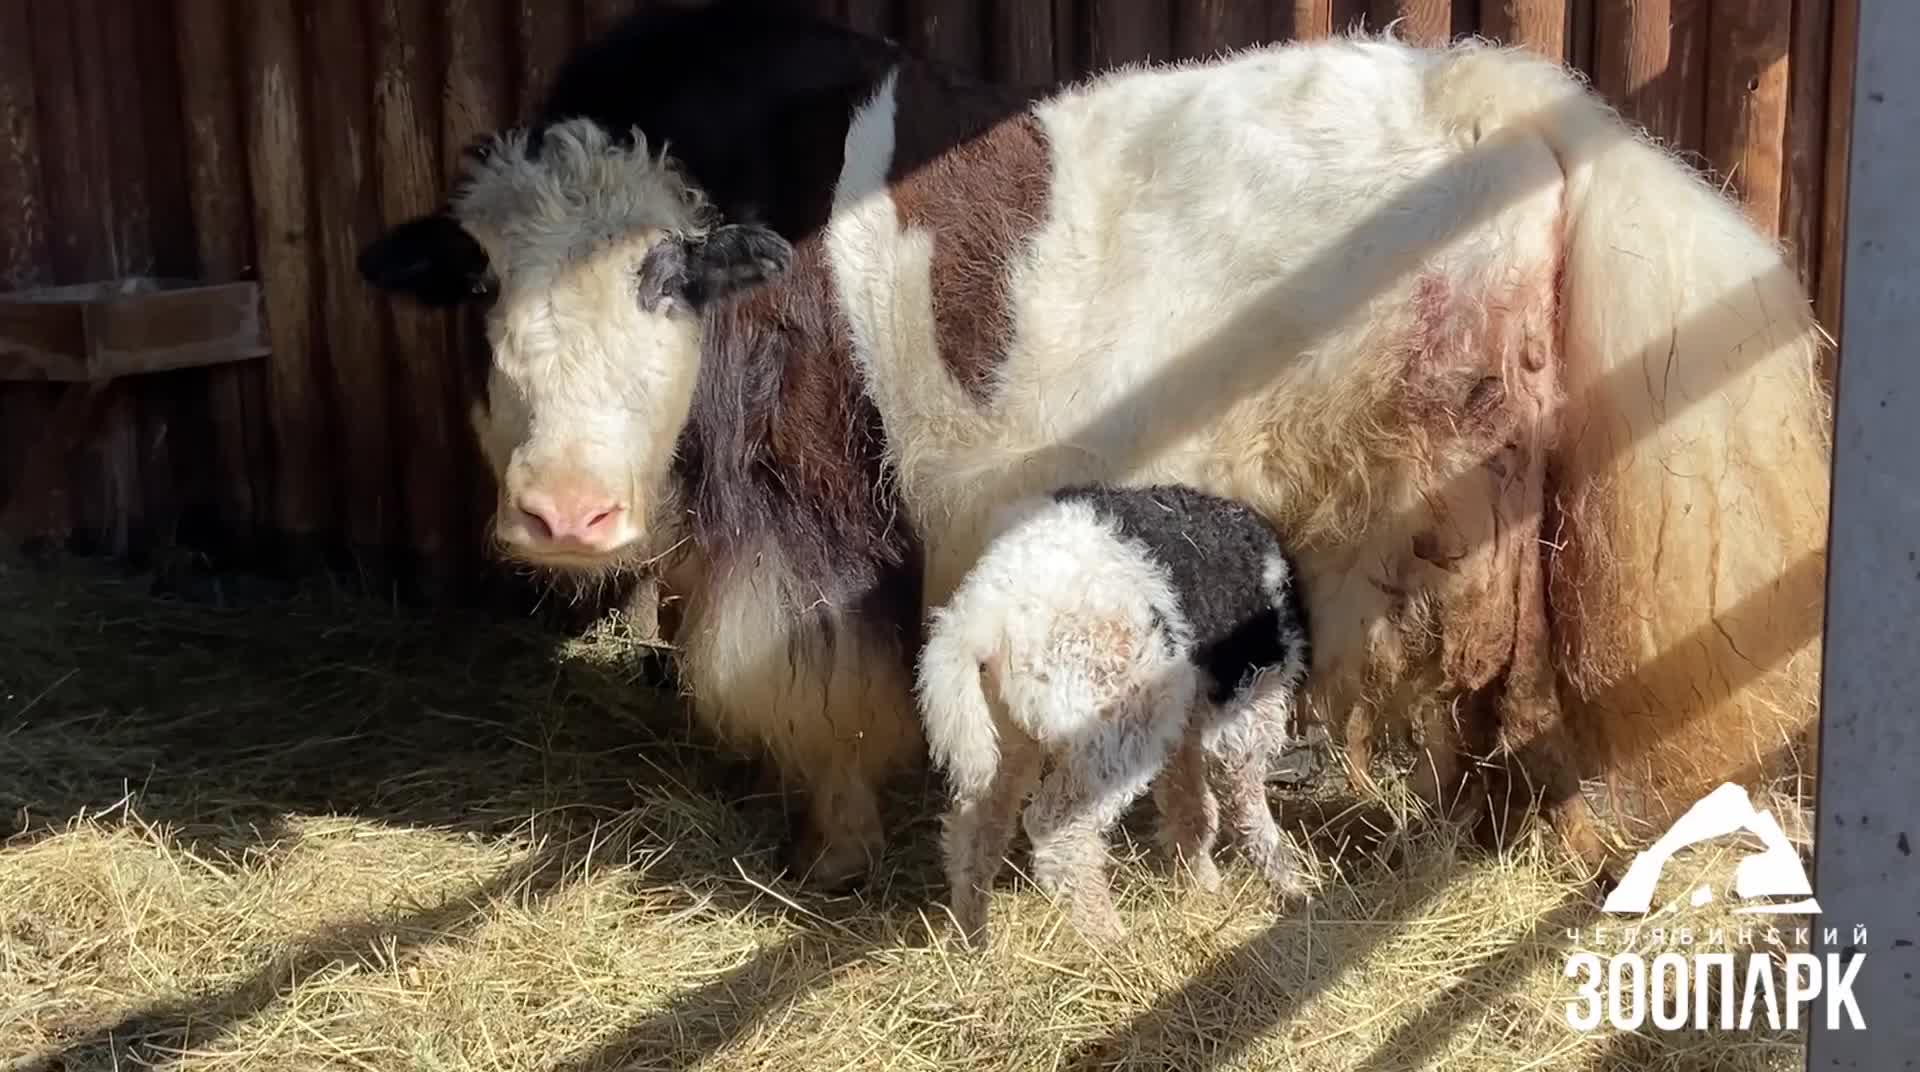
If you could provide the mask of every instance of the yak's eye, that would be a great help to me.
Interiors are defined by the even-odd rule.
[[[490,269],[473,278],[470,284],[470,291],[478,301],[482,309],[489,309],[498,300],[500,293],[498,276]]]

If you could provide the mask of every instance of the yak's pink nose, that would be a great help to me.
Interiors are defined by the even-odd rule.
[[[512,504],[517,512],[518,532],[522,542],[537,548],[556,548],[567,547],[593,551],[611,550],[621,538],[623,505],[605,494],[550,493],[537,489],[528,489],[515,497]]]

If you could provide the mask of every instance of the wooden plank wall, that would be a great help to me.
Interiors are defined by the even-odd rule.
[[[466,593],[485,575],[482,523],[492,492],[459,413],[456,352],[479,344],[472,325],[391,306],[366,293],[353,272],[354,251],[377,226],[433,204],[451,161],[473,134],[520,117],[571,45],[638,5],[633,0],[152,0],[6,0],[0,3],[0,290],[155,272],[262,281],[274,354],[267,362],[161,374],[113,384],[87,400],[102,416],[56,491],[36,506],[41,534],[55,544],[140,558],[183,543],[240,568],[350,566],[438,599]],[[1044,85],[1113,63],[1201,56],[1232,46],[1388,24],[1423,42],[1471,32],[1520,43],[1578,67],[1627,114],[1733,186],[1756,222],[1789,245],[1831,331],[1838,328],[1851,54],[1857,0],[804,0],[823,12],[1000,80]],[[43,449],[57,395],[43,384],[0,384],[0,502],[20,461]]]

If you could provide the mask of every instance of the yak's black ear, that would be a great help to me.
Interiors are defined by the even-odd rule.
[[[414,218],[387,231],[362,248],[357,264],[360,274],[374,288],[407,296],[429,306],[453,306],[469,301],[484,293],[490,280],[489,263],[482,246],[451,216],[443,212]]]
[[[745,288],[781,275],[791,266],[792,246],[774,231],[761,225],[732,224],[722,226],[699,238],[670,237],[650,250],[639,271],[639,298],[650,310],[675,301],[693,310]]]

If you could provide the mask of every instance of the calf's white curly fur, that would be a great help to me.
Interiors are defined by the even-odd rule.
[[[986,937],[987,900],[1023,805],[1035,879],[1089,939],[1113,942],[1126,934],[1106,883],[1106,832],[1151,785],[1160,813],[1161,848],[1206,890],[1220,883],[1212,853],[1223,817],[1239,847],[1283,895],[1307,891],[1263,791],[1268,759],[1284,744],[1311,656],[1291,559],[1273,528],[1245,505],[1176,485],[1127,488],[1085,485],[1018,501],[997,514],[988,547],[946,603],[932,613],[915,686],[933,761],[946,775],[951,796],[942,837],[953,916],[964,934],[977,943]]]

